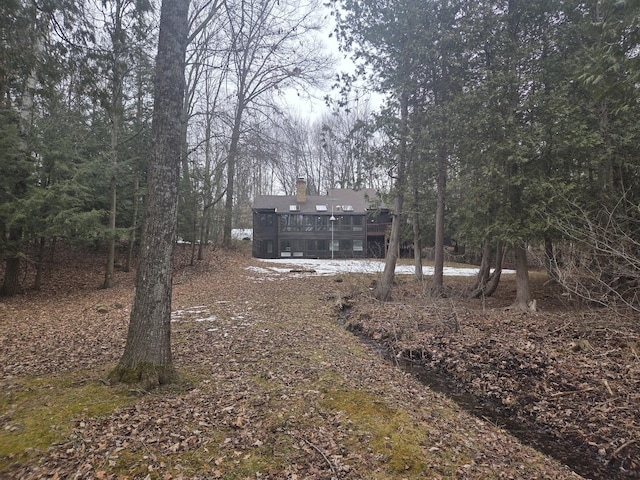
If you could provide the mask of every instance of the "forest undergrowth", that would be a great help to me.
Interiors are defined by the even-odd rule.
[[[147,393],[131,388],[107,385],[104,379],[123,351],[135,273],[116,272],[116,288],[101,290],[103,256],[92,253],[61,250],[42,290],[0,300],[0,478],[193,479],[234,479],[579,478],[571,469],[520,442],[494,422],[469,414],[445,396],[432,390],[339,325],[348,305],[347,323],[397,354],[453,375],[463,387],[485,395],[501,408],[584,442],[583,452],[610,466],[620,479],[638,474],[638,394],[637,322],[590,309],[566,309],[552,290],[537,291],[540,312],[525,315],[503,310],[513,292],[507,280],[495,299],[473,302],[452,297],[435,301],[424,295],[422,286],[400,278],[393,302],[382,304],[370,299],[370,286],[375,277],[358,275],[318,276],[311,273],[262,274],[246,267],[260,265],[244,251],[209,250],[203,260],[189,267],[189,250],[179,247],[176,256],[172,324],[174,360],[183,380],[178,384]],[[445,279],[454,292],[470,279]]]

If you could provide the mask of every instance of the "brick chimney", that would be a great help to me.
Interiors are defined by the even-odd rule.
[[[299,177],[298,177],[296,181],[296,202],[299,203],[304,203],[306,200],[306,182],[305,178]]]

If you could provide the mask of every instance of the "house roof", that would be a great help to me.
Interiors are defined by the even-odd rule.
[[[316,196],[307,194],[305,202],[296,202],[296,195],[261,195],[256,197],[254,203],[253,208],[258,210],[265,209],[274,209],[279,213],[289,213],[291,205],[297,205],[299,209],[295,213],[312,213],[314,214],[325,213],[331,214],[332,208],[336,212],[358,214],[362,214],[366,213],[368,209],[373,208],[373,204],[377,198],[377,191],[374,189],[364,189],[356,191],[351,189],[329,189],[328,194]],[[326,211],[319,211],[316,206],[326,206]],[[345,205],[353,208],[353,210],[344,210]],[[386,208],[383,204],[381,208]]]

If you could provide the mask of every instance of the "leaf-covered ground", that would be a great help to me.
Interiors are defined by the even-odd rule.
[[[523,431],[523,436],[577,465],[582,473],[592,478],[640,478],[640,319],[637,314],[623,314],[574,302],[553,285],[547,284],[544,273],[531,273],[538,312],[522,313],[507,309],[515,297],[514,278],[504,277],[496,297],[484,301],[461,298],[455,293],[464,291],[465,279],[448,279],[454,287],[449,298],[435,299],[423,294],[423,287],[410,280],[401,281],[395,291],[396,302],[383,304],[372,302],[366,292],[354,296],[347,321],[348,328],[385,345],[400,363],[413,365],[418,375],[446,379],[445,388],[469,394],[480,405],[497,414],[495,420]]]
[[[174,360],[184,379],[182,383],[148,394],[121,386],[109,386],[102,381],[122,353],[130,308],[134,273],[117,273],[116,289],[100,290],[102,258],[77,252],[58,252],[58,261],[63,268],[53,271],[44,290],[2,300],[0,305],[0,478],[19,479],[329,479],[477,478],[580,478],[565,466],[522,444],[498,426],[468,414],[444,396],[432,391],[339,326],[339,306],[352,300],[351,320],[358,317],[361,328],[382,342],[394,334],[394,345],[416,351],[422,334],[440,335],[441,351],[455,354],[467,330],[475,332],[478,344],[499,345],[522,356],[523,366],[501,367],[502,357],[487,358],[487,372],[473,370],[483,365],[482,346],[466,356],[472,362],[460,375],[483,378],[484,372],[495,376],[489,383],[507,389],[498,382],[503,370],[555,368],[557,384],[531,387],[531,396],[545,387],[547,402],[566,402],[567,408],[583,408],[577,403],[582,394],[556,393],[584,390],[594,398],[593,417],[603,416],[605,400],[628,423],[628,443],[637,435],[635,392],[627,391],[627,404],[617,402],[623,380],[637,382],[637,359],[620,343],[618,353],[608,351],[590,337],[595,351],[573,353],[572,369],[582,369],[582,362],[605,362],[619,354],[619,370],[563,378],[564,367],[551,360],[544,344],[546,331],[565,337],[582,317],[560,319],[556,328],[543,316],[540,330],[530,326],[538,317],[496,313],[494,325],[519,324],[522,328],[500,329],[485,339],[478,330],[493,314],[451,303],[459,317],[458,333],[451,331],[451,322],[441,314],[437,326],[422,327],[416,315],[429,316],[431,307],[421,292],[398,286],[398,300],[383,306],[366,296],[371,276],[320,277],[309,273],[263,277],[245,267],[258,263],[243,253],[209,251],[205,260],[190,268],[180,251],[174,280],[172,347]],[[624,457],[636,444],[624,446],[619,437],[609,449]],[[444,366],[453,358],[429,347],[433,360]],[[411,330],[398,328],[401,320],[416,323],[415,337]],[[610,327],[624,332],[630,326]]]

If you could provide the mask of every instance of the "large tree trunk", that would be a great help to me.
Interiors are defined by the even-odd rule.
[[[525,245],[521,244],[514,247],[516,270],[516,298],[515,303],[510,307],[525,311],[533,309],[528,271],[526,250]]]
[[[150,152],[147,196],[135,293],[125,349],[117,367],[110,375],[113,380],[139,384],[146,389],[175,380],[176,374],[172,361],[171,336],[172,257],[176,234],[178,191],[180,175],[181,113],[185,86],[184,75],[187,38],[189,0],[162,0],[160,30],[156,68],[152,130],[153,140]]]

